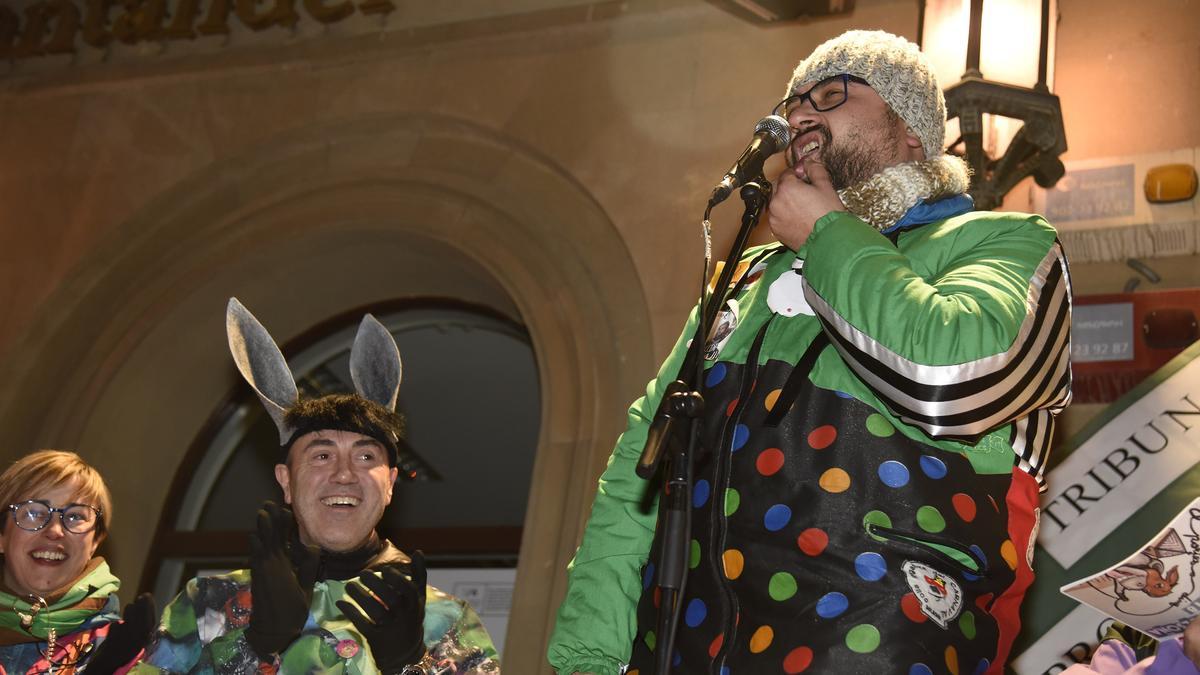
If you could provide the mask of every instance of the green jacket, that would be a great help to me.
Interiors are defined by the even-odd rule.
[[[768,289],[785,274],[801,274],[805,309],[792,316],[776,316],[767,329],[757,361],[796,362],[822,330],[834,348],[822,351],[809,376],[814,385],[847,394],[873,407],[906,436],[947,451],[965,453],[979,474],[1011,473],[1014,463],[1040,480],[1055,415],[1069,402],[1069,288],[1065,260],[1052,227],[1039,216],[974,211],[897,232],[894,241],[847,212],[832,212],[818,220],[806,244],[795,253],[777,244],[748,251],[743,263],[762,256],[763,270],[743,269],[735,274],[752,278],[736,301],[737,326],[706,369],[724,362],[744,364],[757,331],[772,318]],[[636,628],[635,607],[643,589],[639,571],[647,559],[657,520],[656,496],[646,494],[658,487],[638,478],[633,470],[664,388],[676,376],[695,328],[696,310],[644,396],[630,406],[626,431],[621,435],[601,479],[584,538],[568,571],[568,587],[549,646],[549,661],[561,672],[617,673],[628,660]],[[725,405],[706,404],[706,414],[722,414]]]

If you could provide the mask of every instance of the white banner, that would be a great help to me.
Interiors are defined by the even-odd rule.
[[[1152,497],[1200,460],[1200,360],[1195,358],[1111,419],[1048,475],[1049,492],[1043,501],[1039,544],[1064,568],[1069,568]]]

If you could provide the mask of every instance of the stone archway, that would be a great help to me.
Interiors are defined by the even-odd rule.
[[[624,406],[652,370],[649,314],[636,270],[619,232],[587,191],[553,162],[468,121],[421,115],[397,115],[353,120],[273,137],[236,156],[222,159],[146,204],[64,282],[0,366],[9,388],[0,396],[0,426],[15,447],[77,447],[110,477],[117,506],[112,549],[118,572],[134,580],[151,530],[178,461],[209,412],[236,381],[223,344],[221,308],[228,294],[241,294],[283,340],[328,313],[399,293],[471,292],[509,308],[528,327],[538,359],[544,409],[512,616],[505,665],[517,672],[545,672],[544,643],[597,476],[618,430]],[[438,260],[448,260],[465,279],[434,279]]]

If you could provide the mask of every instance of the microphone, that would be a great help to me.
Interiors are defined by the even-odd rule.
[[[714,188],[709,203],[710,208],[723,201],[737,188],[749,181],[762,175],[764,161],[770,156],[786,148],[792,139],[792,130],[786,119],[778,115],[770,115],[763,118],[757,123],[753,140],[731,168]]]

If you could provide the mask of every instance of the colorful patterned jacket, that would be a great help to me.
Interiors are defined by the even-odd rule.
[[[227,574],[191,579],[182,593],[164,610],[159,629],[143,660],[130,673],[144,675],[157,673],[246,674],[269,672],[362,675],[378,673],[368,643],[336,606],[339,600],[353,601],[344,591],[348,580],[324,579],[314,585],[309,617],[302,634],[281,655],[277,665],[261,662],[244,637],[252,607],[249,570],[239,570]],[[416,670],[428,674],[488,675],[500,673],[497,653],[487,632],[473,609],[465,602],[430,586],[427,590],[424,627],[427,654]],[[387,541],[382,552],[371,561],[369,568],[409,560]]]
[[[804,367],[804,382],[873,409],[881,434],[892,429],[920,444],[966,457],[976,475],[1012,474],[1014,465],[1040,482],[1055,416],[1069,402],[1069,285],[1064,257],[1053,228],[1038,216],[981,212],[936,213],[937,205],[917,205],[911,212],[925,208],[927,218],[884,234],[844,211],[819,218],[807,243],[796,253],[778,244],[749,250],[734,278],[742,280],[721,317],[733,326],[715,329],[705,362],[707,386],[754,363],[759,375],[793,368],[820,336],[831,348],[811,350],[815,360]],[[638,623],[635,613],[658,517],[656,488],[635,475],[634,468],[665,387],[675,378],[695,329],[696,311],[644,396],[629,408],[627,429],[620,437],[602,477],[583,540],[569,569],[568,587],[549,646],[549,662],[562,673],[616,674],[629,662]],[[736,509],[737,495],[756,495],[754,484],[711,486],[711,500],[698,483],[694,500]],[[737,398],[706,400],[702,427],[714,429],[739,405]],[[777,395],[751,388],[742,392],[771,408]],[[756,430],[729,427],[734,451]],[[706,519],[698,515],[692,527],[709,527]],[[693,541],[693,566],[699,556]]]

